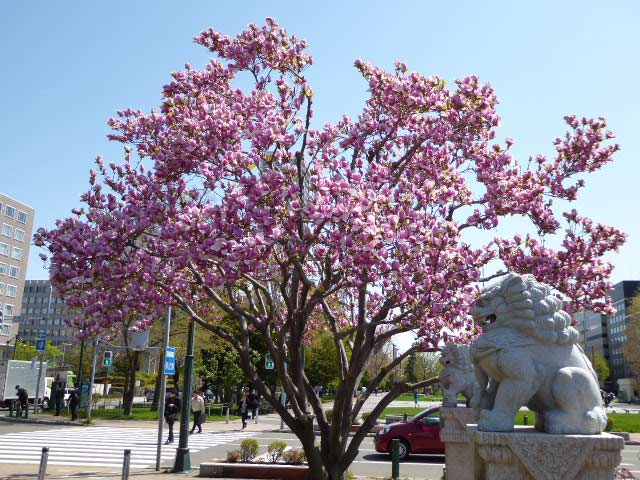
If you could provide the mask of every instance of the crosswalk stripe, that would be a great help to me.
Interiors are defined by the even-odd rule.
[[[57,429],[11,433],[0,435],[0,463],[15,463],[38,464],[43,446],[49,447],[49,463],[53,465],[102,466],[121,466],[124,449],[132,449],[131,465],[140,468],[155,464],[157,449],[157,430],[153,428],[105,427],[91,427],[84,429]],[[218,445],[232,442],[253,435],[249,432],[206,432],[189,436],[189,449],[195,452]],[[162,461],[170,461],[175,457],[177,444],[162,445],[161,455]],[[176,439],[180,433],[175,432]]]

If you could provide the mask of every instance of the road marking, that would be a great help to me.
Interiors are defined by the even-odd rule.
[[[49,447],[49,465],[117,467],[122,465],[124,449],[132,449],[131,466],[137,468],[144,468],[155,464],[156,455],[157,429],[153,428],[105,427],[90,427],[81,429],[67,429],[63,428],[26,432],[11,433],[0,435],[0,464],[39,464],[42,447]],[[251,432],[224,431],[222,432],[206,432],[189,436],[189,450],[195,452],[251,436]],[[162,446],[161,457],[162,461],[171,461],[175,457],[177,443]],[[176,432],[176,439],[180,435]]]

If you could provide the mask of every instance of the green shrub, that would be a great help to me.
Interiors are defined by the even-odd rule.
[[[242,463],[243,462],[250,462],[257,456],[259,444],[257,439],[246,439],[241,442],[240,453]]]
[[[305,455],[304,450],[300,449],[293,449],[283,452],[283,460],[287,463],[297,465],[304,463],[306,459]]]
[[[362,417],[362,421],[365,422],[372,412],[363,412],[361,416]]]
[[[605,431],[608,432],[612,430],[614,426],[614,422],[612,418],[609,415],[607,418],[607,423],[605,427]]]
[[[282,456],[287,446],[286,442],[279,440],[275,440],[269,444],[268,448],[267,459],[272,463],[277,463]]]
[[[239,460],[241,456],[241,452],[238,450],[229,450],[231,451],[227,451],[227,460],[226,458],[227,463],[237,463]]]

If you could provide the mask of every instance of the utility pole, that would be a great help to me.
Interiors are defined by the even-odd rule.
[[[394,362],[397,357],[397,348],[394,343],[392,346],[392,359]],[[393,380],[394,384],[396,383],[397,379],[397,365],[395,365],[393,371]]]
[[[34,413],[38,413],[38,403],[40,388],[40,384],[42,376],[43,365],[45,350],[41,352],[39,367],[38,376],[36,384],[36,391],[34,403]],[[52,286],[50,283],[49,288],[49,293],[47,309],[47,315],[44,321],[45,348],[46,350],[46,339],[48,322],[50,315],[50,311],[52,295]],[[44,391],[44,385],[43,388]],[[44,394],[43,397],[44,400]]]
[[[182,407],[180,422],[180,430],[179,445],[176,452],[175,462],[173,471],[177,473],[180,472],[187,472],[191,470],[190,457],[188,445],[188,433],[193,377],[194,355],[195,322],[192,316],[189,321],[187,352],[185,359]]]
[[[158,378],[160,381],[159,392],[158,419],[159,417],[157,444],[157,449],[155,470],[158,471],[160,470],[163,430],[166,390],[166,382],[165,365],[159,365],[158,374]],[[166,350],[169,345],[170,326],[172,309],[169,305],[167,313],[165,324],[164,341],[163,346],[165,354],[161,357],[166,359]],[[156,383],[156,389],[158,389],[158,385]]]

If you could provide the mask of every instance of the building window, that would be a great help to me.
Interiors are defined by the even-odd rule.
[[[0,275],[6,275],[7,273],[7,265],[3,263],[0,262]]]
[[[2,229],[2,235],[9,237],[13,237],[13,226],[8,224],[4,224],[3,222]]]
[[[4,307],[4,316],[7,317],[12,317],[14,312],[14,305],[10,304],[5,304]]]
[[[18,213],[17,218],[18,222],[25,223],[27,222],[27,213],[26,213],[22,211],[18,210]]]
[[[10,266],[9,269],[9,276],[12,278],[18,278],[20,270],[19,267],[15,266]]]
[[[0,295],[4,295],[5,285],[4,283],[0,282]]]
[[[23,256],[23,249],[17,247],[13,247],[12,252],[12,258],[18,260],[18,261],[22,260]]]
[[[5,256],[9,256],[10,250],[10,246],[7,244],[0,242],[0,254]]]
[[[5,215],[11,218],[15,218],[16,209],[13,207],[9,205],[6,205],[5,208]]]
[[[22,242],[24,242],[25,241],[26,233],[24,230],[17,228],[16,227],[14,236],[15,240]]]
[[[15,298],[17,294],[17,286],[15,285],[7,284],[6,289],[6,295],[10,297]]]

